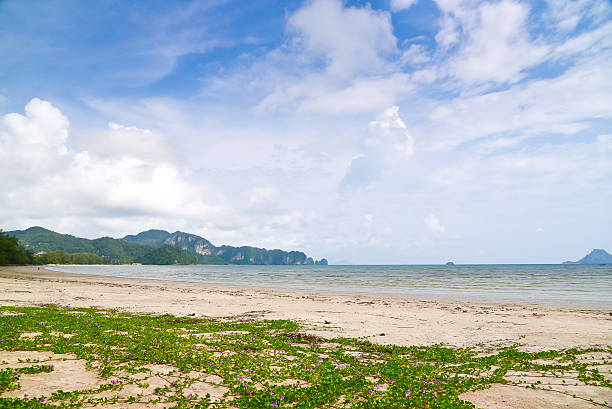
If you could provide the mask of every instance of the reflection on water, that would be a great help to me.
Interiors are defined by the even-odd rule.
[[[56,266],[51,269],[58,271],[112,276],[155,279],[212,284],[263,287],[269,288],[389,294],[412,297],[466,299],[488,301],[526,302],[559,305],[575,305],[612,307],[612,266],[562,265],[466,265],[444,266],[225,266],[198,265],[194,266],[123,266]]]

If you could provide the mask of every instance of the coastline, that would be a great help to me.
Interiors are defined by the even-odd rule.
[[[237,316],[259,319],[290,319],[300,321],[311,333],[325,337],[366,337],[374,343],[404,345],[431,345],[440,343],[456,347],[467,347],[481,344],[518,343],[526,350],[535,350],[612,345],[612,308],[582,307],[508,303],[496,303],[422,299],[376,294],[282,290],[146,279],[125,278],[58,272],[40,267],[0,267],[0,304],[22,306],[49,304],[76,307],[116,308],[133,312],[165,313],[219,318]]]
[[[46,268],[60,272],[119,277],[205,284],[205,285],[270,289],[285,291],[311,292],[319,294],[357,294],[419,300],[441,301],[453,303],[488,303],[548,306],[577,310],[612,309],[612,300],[609,296],[612,289],[612,270],[604,270],[591,266],[573,266],[568,269],[561,265],[463,265],[450,268],[438,265],[424,266],[327,266],[323,268],[280,266],[115,266],[106,265],[99,266],[50,265]]]
[[[307,333],[324,338],[348,337],[368,340],[373,343],[406,346],[432,346],[440,344],[452,348],[472,347],[481,352],[519,344],[518,351],[535,352],[558,350],[596,348],[609,349],[612,344],[612,310],[607,308],[592,308],[556,307],[545,305],[423,300],[383,295],[279,290],[146,279],[126,278],[58,272],[35,266],[23,267],[0,267],[0,305],[21,307],[51,304],[74,308],[87,307],[118,310],[129,313],[171,314],[177,316],[204,317],[252,322],[263,319],[288,319],[299,322]],[[610,388],[575,383],[577,373],[572,371],[551,377],[543,373],[514,371],[508,373],[511,384],[496,383],[487,389],[467,391],[458,397],[480,408],[515,408],[532,409],[548,407],[587,408],[608,407]],[[24,389],[33,395],[49,394],[58,389],[96,387],[103,381],[72,355],[52,355],[37,352],[0,350],[0,357],[7,362],[0,366],[15,365],[22,357],[41,358],[56,365],[57,376],[22,375],[22,389],[1,394],[14,397],[23,396]],[[127,408],[164,407],[160,404],[146,403],[126,406],[120,403],[104,405],[105,408]],[[205,382],[201,393],[227,391],[222,384],[215,386]],[[612,366],[599,362],[597,366],[607,380],[612,379]],[[600,353],[586,357],[586,364],[609,358],[611,353]],[[542,381],[555,390],[529,388],[528,384]],[[159,365],[149,367],[155,371],[171,367]],[[67,378],[75,385],[67,385]]]

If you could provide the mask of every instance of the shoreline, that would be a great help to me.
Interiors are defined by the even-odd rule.
[[[139,272],[149,276],[126,276],[106,274],[102,269],[113,266],[99,265],[101,273],[60,271],[64,267],[70,267],[92,267],[92,265],[52,265],[40,266],[54,272],[85,276],[119,278],[202,285],[206,287],[235,288],[246,288],[258,290],[271,290],[275,291],[344,296],[361,296],[382,297],[394,299],[416,301],[426,301],[465,304],[499,304],[533,308],[554,309],[572,311],[603,311],[612,312],[612,302],[603,302],[599,299],[591,305],[570,297],[562,301],[547,294],[536,302],[533,298],[533,293],[538,291],[534,288],[531,295],[519,294],[516,288],[506,293],[498,289],[497,293],[488,296],[481,294],[486,291],[486,287],[476,288],[457,288],[457,294],[452,295],[448,292],[424,291],[420,286],[410,289],[404,288],[402,292],[394,291],[388,291],[388,287],[347,287],[347,289],[317,288],[306,286],[298,286],[279,283],[251,284],[247,283],[229,284],[222,282],[207,283],[203,280],[199,281],[180,277],[166,279],[152,276],[146,272],[147,267],[161,267],[138,265]]]
[[[309,332],[324,337],[368,337],[372,342],[401,345],[430,345],[439,343],[459,347],[505,343],[518,343],[528,350],[612,345],[612,308],[557,306],[515,303],[495,303],[478,301],[417,299],[385,294],[376,294],[288,290],[131,278],[75,273],[65,273],[34,266],[0,268],[0,305],[25,305],[53,304],[74,307],[118,308],[125,311],[190,315],[215,318],[235,316],[258,319],[291,319],[302,323]]]
[[[471,347],[480,354],[516,345],[520,351],[537,352],[556,350],[602,348],[608,351],[612,343],[612,310],[608,308],[595,308],[588,310],[535,305],[410,299],[402,297],[338,293],[316,293],[145,279],[125,278],[75,273],[66,273],[29,267],[0,267],[0,305],[17,307],[50,304],[73,308],[86,307],[117,310],[127,313],[168,314],[198,318],[215,318],[224,321],[256,322],[263,319],[289,319],[301,324],[303,332],[323,338],[345,337],[401,346],[443,346],[453,348]],[[493,383],[489,389],[467,391],[458,396],[480,408],[499,409],[558,407],[593,409],[607,405],[610,388],[576,383],[577,371],[568,371],[553,377],[546,372],[510,371],[507,378],[514,384]],[[19,397],[26,391],[33,396],[49,394],[58,389],[68,390],[75,387],[66,383],[67,379],[80,381],[76,388],[97,387],[102,381],[97,374],[86,368],[85,360],[75,360],[74,356],[52,355],[27,351],[4,351],[0,350],[1,359],[18,364],[19,359],[43,357],[56,365],[57,373],[44,377],[40,375],[22,375],[22,389],[0,395]],[[605,379],[612,380],[612,366],[597,361],[609,359],[610,352],[601,352],[585,356],[581,364],[596,363]],[[204,382],[199,383],[205,392],[229,389],[225,385]],[[156,371],[172,367],[165,365],[148,365],[153,371],[150,379],[157,379]],[[133,406],[120,403],[103,406],[110,408],[125,409]],[[544,381],[552,390],[527,386]],[[134,409],[164,406],[136,403]]]

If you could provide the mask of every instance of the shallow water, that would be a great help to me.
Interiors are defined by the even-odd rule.
[[[281,289],[381,294],[385,294],[428,299],[448,299],[501,302],[521,302],[565,306],[612,307],[612,266],[566,265],[466,265],[444,266],[435,265],[409,266],[246,266],[228,265],[224,266],[208,265],[182,266],[55,266],[49,268],[56,271],[122,277],[155,279],[199,283]]]

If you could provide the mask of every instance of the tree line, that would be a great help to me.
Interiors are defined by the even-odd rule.
[[[50,264],[118,264],[119,260],[109,257],[87,252],[69,253],[59,250],[46,252],[38,255],[34,255],[33,251],[20,245],[16,237],[10,236],[0,231],[0,265],[20,265],[33,264],[37,265]],[[197,258],[181,249],[171,246],[165,245],[158,248],[153,248],[133,260],[144,264],[198,264]],[[131,262],[132,260],[127,260],[126,262]]]

